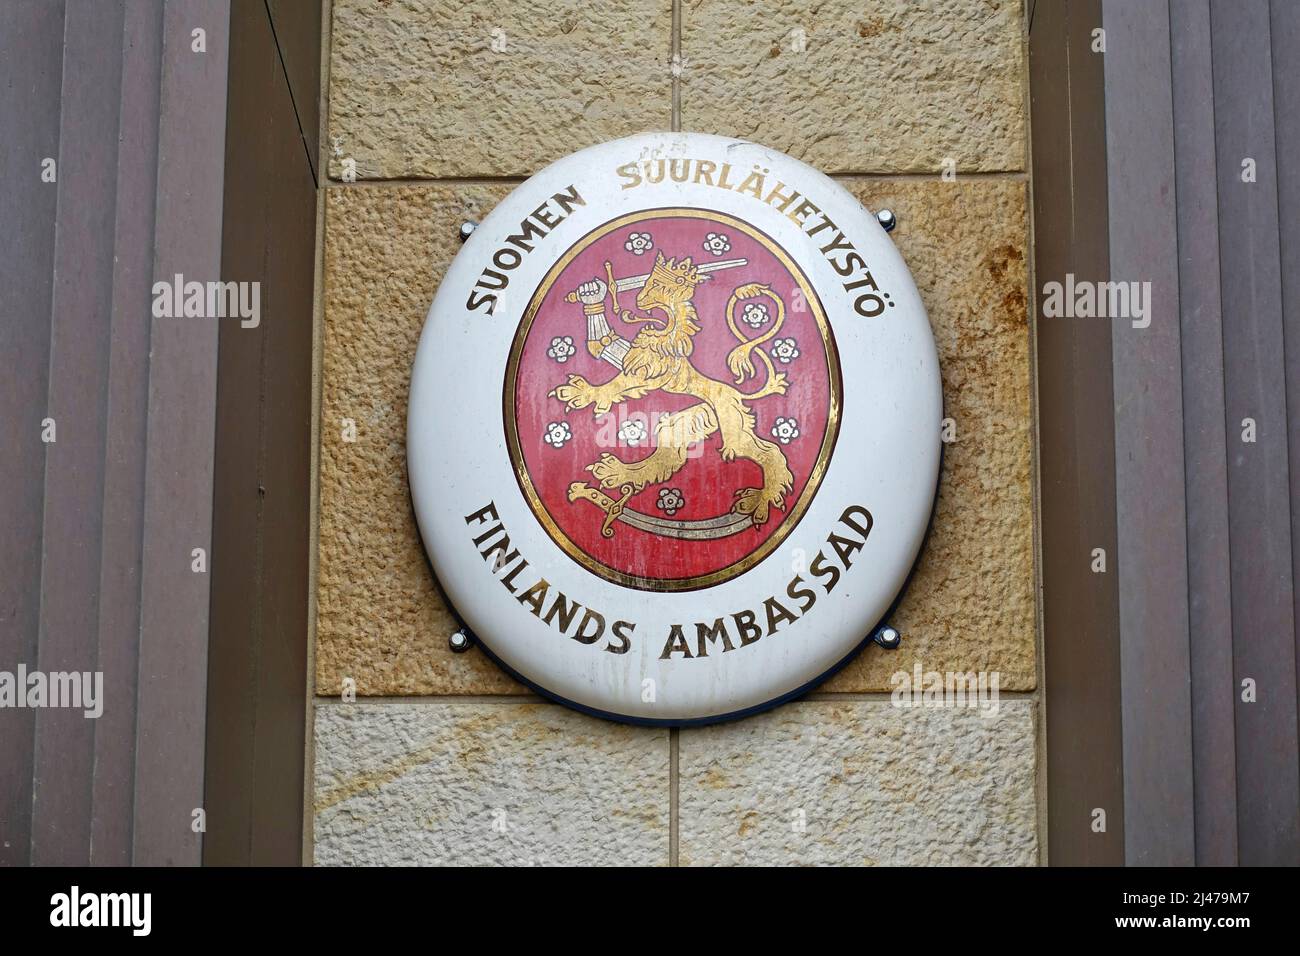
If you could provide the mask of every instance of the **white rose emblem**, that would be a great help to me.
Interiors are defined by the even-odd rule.
[[[800,436],[797,420],[793,418],[778,417],[773,425],[772,434],[784,446]]]
[[[563,364],[577,352],[571,336],[558,336],[553,338],[546,354],[557,362]]]
[[[633,232],[629,236],[625,243],[625,249],[639,256],[643,254],[653,246],[653,242],[651,234],[647,232]]]
[[[543,437],[545,442],[555,448],[562,448],[573,436],[568,422],[552,422],[547,425],[546,433]]]
[[[716,256],[721,255],[730,250],[731,246],[728,238],[725,234],[709,233],[703,243],[703,248],[708,252]]]
[[[769,314],[766,304],[762,303],[751,303],[745,306],[742,315],[742,320],[751,327],[756,329],[769,322]]]
[[[770,350],[772,356],[783,364],[788,364],[800,355],[797,345],[796,339],[792,338],[779,338],[774,341]]]
[[[656,507],[663,511],[670,517],[686,504],[685,499],[679,489],[673,488],[664,488],[659,491]]]
[[[618,433],[619,438],[627,445],[636,445],[642,442],[647,436],[647,430],[644,422],[639,419],[627,419],[620,427]]]

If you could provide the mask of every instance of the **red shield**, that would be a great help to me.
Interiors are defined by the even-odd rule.
[[[759,229],[726,214],[696,209],[660,209],[626,215],[591,232],[560,257],[535,292],[517,329],[507,368],[503,400],[507,444],[522,491],[538,520],[566,553],[593,573],[627,586],[653,590],[682,590],[711,586],[741,574],[776,549],[805,513],[828,466],[840,418],[840,373],[832,335],[820,301],[796,261]]]

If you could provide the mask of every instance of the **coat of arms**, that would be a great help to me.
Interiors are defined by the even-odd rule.
[[[825,471],[838,425],[840,394],[838,359],[822,308],[800,268],[768,236],[731,216],[699,210],[649,210],[605,225],[580,241],[549,273],[524,314],[508,367],[505,402],[508,441],[522,489],[544,526],[570,555],[601,575],[633,587],[691,589],[730,579],[766,556],[788,534],[811,499]]]

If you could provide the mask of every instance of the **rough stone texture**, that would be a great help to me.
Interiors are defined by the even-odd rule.
[[[946,416],[955,420],[956,440],[945,445],[939,495],[932,529],[904,599],[891,620],[903,634],[902,648],[890,653],[870,646],[823,688],[832,691],[890,690],[889,676],[920,661],[924,670],[999,670],[1002,690],[1031,690],[1036,684],[1037,603],[1034,562],[1029,330],[1028,325],[1026,187],[1021,181],[864,181],[845,183],[870,209],[892,208],[900,220],[893,236],[907,262],[929,314],[941,362]]]
[[[423,556],[405,482],[405,411],[409,372],[423,319],[443,271],[458,247],[455,228],[464,218],[480,218],[509,187],[424,187],[331,189],[327,207],[324,366],[322,428],[317,693],[336,695],[345,676],[354,678],[361,695],[507,693],[524,691],[476,651],[453,656],[445,644],[454,624]],[[1025,184],[1006,180],[938,181],[856,181],[846,184],[871,208],[891,207],[900,217],[895,236],[927,306],[941,357],[947,414],[956,421],[957,440],[946,447],[936,521],[907,595],[893,620],[905,635],[902,648],[892,653],[869,647],[825,687],[837,691],[890,690],[889,676],[920,661],[924,669],[999,671],[1003,690],[1026,690],[1035,687],[1036,595],[1033,560],[1029,348],[1027,309]],[[340,421],[347,416],[357,422],[358,442],[342,443]]]
[[[672,0],[617,0],[593,4],[582,0],[517,0],[507,5],[480,0],[335,0],[329,93],[330,177],[342,178],[344,158],[355,158],[357,178],[466,177],[493,175],[530,175],[543,165],[583,147],[636,132],[670,128],[672,113]]]
[[[448,650],[448,635],[458,627],[435,584],[420,541],[406,483],[405,428],[410,369],[427,310],[444,272],[459,248],[458,225],[467,219],[480,220],[510,188],[504,185],[376,189],[357,187],[327,191],[322,376],[316,693],[339,695],[344,678],[353,678],[361,695],[440,693],[520,693],[525,691],[476,650],[457,655]],[[344,418],[355,421],[357,441],[343,442]]]
[[[1031,701],[1001,701],[995,717],[970,709],[897,709],[887,701],[794,703],[765,715],[714,727],[680,732],[679,862],[683,865],[773,865],[796,864],[867,865],[1032,865],[1037,862],[1034,711]]]
[[[1022,170],[1025,162],[1024,77],[1021,0],[885,0],[868,4],[808,3],[804,0],[766,0],[744,5],[716,0],[684,0],[682,10],[681,128],[745,137],[786,152],[827,172],[937,171],[946,157],[955,160],[958,172]],[[798,50],[801,29],[807,45]]]
[[[330,704],[316,708],[315,862],[326,865],[485,864],[546,865],[665,865],[669,859],[669,732],[610,724],[548,704],[450,703],[442,704]]]

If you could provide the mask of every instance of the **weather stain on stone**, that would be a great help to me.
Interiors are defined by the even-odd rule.
[[[730,786],[728,778],[720,770],[715,767],[711,767],[700,777],[700,783],[707,788],[716,790],[725,789]]]
[[[1003,323],[1013,326],[1024,325],[1027,319],[1027,297],[1023,287],[1024,269],[1024,254],[1021,248],[1010,244],[1003,244],[991,250],[986,260],[986,269],[991,279],[1000,285],[1011,284],[1011,288],[1002,293],[1001,302],[1002,308],[998,317]]]
[[[334,788],[322,790],[318,787],[315,802],[315,812],[319,814],[331,807],[364,793],[377,791],[387,784],[400,778],[413,769],[430,762],[437,753],[443,749],[439,745],[419,749],[404,755],[387,766],[353,775]]]
[[[1014,324],[1022,324],[1022,320],[1027,320],[1027,299],[1023,289],[1017,288],[1008,292],[1003,298],[1003,306],[1007,317],[1013,320]]]
[[[866,21],[858,21],[856,25],[857,29],[857,35],[861,38],[870,38],[878,36],[889,30],[897,29],[887,25],[882,19],[876,18]]]
[[[1008,275],[1013,263],[1021,263],[1025,260],[1022,250],[1014,245],[1004,244],[992,250],[986,261],[986,266],[990,277],[999,282],[1004,280]]]

